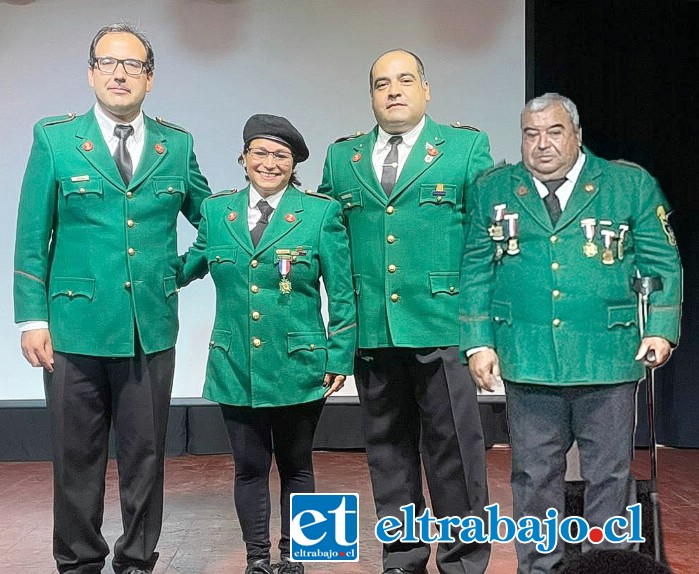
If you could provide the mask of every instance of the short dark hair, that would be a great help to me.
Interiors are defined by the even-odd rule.
[[[375,59],[370,68],[369,74],[370,92],[373,92],[373,70],[375,65],[379,59],[386,55],[390,53],[397,52],[403,52],[412,56],[415,60],[417,67],[420,79],[423,84],[426,82],[425,70],[424,65],[420,58],[414,53],[410,51],[400,48],[389,50],[383,53]]]
[[[296,171],[297,162],[295,156],[292,169],[293,170],[289,181],[290,184],[296,187],[300,187],[301,183],[297,176]],[[238,162],[242,167],[244,164],[244,155],[249,149],[246,145],[242,152],[238,158]],[[245,179],[247,183],[251,182],[246,172]]]
[[[97,44],[101,38],[110,33],[128,33],[133,35],[141,41],[146,51],[145,72],[150,73],[154,71],[154,54],[152,46],[150,42],[144,34],[138,30],[135,26],[125,22],[119,22],[102,27],[97,33],[90,44],[88,63],[90,67],[94,67],[96,63],[95,49]]]

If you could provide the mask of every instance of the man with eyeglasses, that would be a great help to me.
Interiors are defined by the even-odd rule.
[[[413,53],[394,49],[380,56],[370,68],[370,91],[373,111],[378,124],[370,133],[338,141],[329,147],[320,191],[339,199],[350,237],[353,276],[358,308],[358,354],[355,369],[375,504],[379,517],[400,516],[402,505],[414,504],[417,517],[425,511],[422,480],[423,465],[431,497],[433,517],[482,515],[487,499],[485,448],[475,388],[459,358],[458,292],[466,192],[480,172],[492,166],[487,135],[472,127],[438,124],[424,113],[431,96],[422,61]],[[490,546],[483,544],[466,544],[458,540],[438,546],[436,560],[440,574],[482,574],[488,564]],[[383,546],[383,574],[424,573],[430,554],[429,543],[396,541]]]
[[[182,265],[177,256],[176,225],[180,211],[196,227],[200,220],[200,203],[211,193],[194,156],[192,135],[180,128],[144,115],[140,107],[153,82],[154,62],[153,49],[144,35],[126,23],[102,27],[90,45],[88,80],[98,103],[86,115],[44,118],[35,125],[33,144],[21,191],[15,254],[15,320],[20,324],[22,352],[30,364],[43,367],[54,460],[54,556],[60,574],[99,574],[110,551],[101,531],[110,424],[114,425],[123,529],[114,547],[113,569],[117,574],[150,574],[159,555],[155,551],[162,523],[164,446],[175,359],[174,347],[177,333],[177,277]]]

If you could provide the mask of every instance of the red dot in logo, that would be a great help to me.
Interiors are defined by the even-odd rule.
[[[603,530],[599,527],[594,527],[590,529],[588,536],[589,541],[594,544],[598,544],[603,541],[604,537]]]
[[[340,552],[340,556],[343,557],[344,557],[345,553],[344,552]]]

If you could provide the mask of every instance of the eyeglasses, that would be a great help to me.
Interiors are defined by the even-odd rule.
[[[146,67],[146,63],[136,59],[119,59],[111,57],[100,57],[95,59],[94,64],[102,73],[109,74],[113,74],[116,70],[119,64],[122,64],[127,75],[134,76],[140,75]]]
[[[256,161],[263,162],[271,155],[275,163],[281,164],[290,162],[294,156],[291,153],[283,151],[269,151],[263,148],[249,148],[248,152]]]

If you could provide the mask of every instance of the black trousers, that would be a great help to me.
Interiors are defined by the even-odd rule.
[[[433,517],[484,515],[483,509],[488,503],[485,448],[475,386],[465,366],[460,363],[456,347],[430,349],[393,348],[362,350],[355,363],[355,376],[360,398],[368,461],[378,518],[401,515],[399,507],[413,502],[416,507],[416,515],[420,515],[426,507],[422,487],[421,454],[432,504]],[[439,545],[436,558],[437,566],[442,574],[483,573],[491,553],[488,545],[462,543],[457,538],[456,542]],[[430,547],[425,543],[411,544],[398,542],[384,545],[383,562],[386,569],[399,567],[415,573],[423,572],[429,559]]]
[[[161,530],[163,501],[164,447],[175,361],[175,348],[146,355],[137,343],[135,358],[111,358],[55,353],[54,373],[45,372],[45,388],[52,438],[54,478],[54,525],[53,546],[58,572],[62,574],[100,574],[110,549],[101,533],[110,425],[114,424],[122,519],[124,531],[115,544],[113,568],[119,574],[135,567],[152,568],[158,557],[155,549]]]
[[[313,402],[281,407],[258,408],[224,405],[220,406],[229,437],[235,468],[234,491],[234,501],[246,548],[248,562],[270,558],[270,530],[269,526],[271,511],[269,480],[272,456],[274,455],[280,478],[281,489],[280,500],[281,530],[279,549],[281,558],[288,558],[290,554],[290,494],[295,493],[313,493],[315,488],[312,459],[313,438],[325,399]]]

